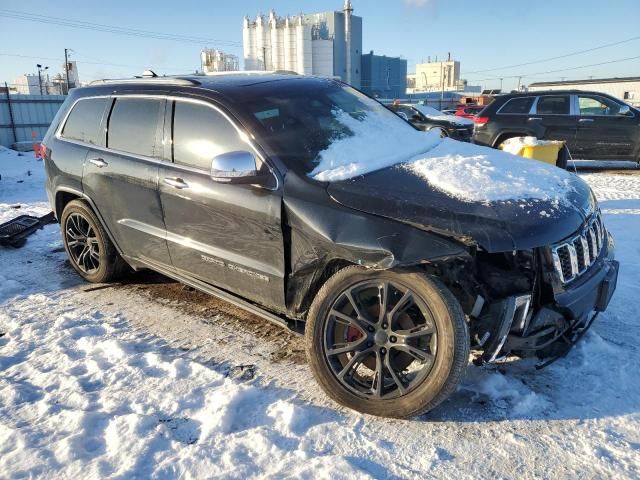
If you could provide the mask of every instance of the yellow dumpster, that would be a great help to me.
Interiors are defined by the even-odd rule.
[[[565,145],[565,141],[550,141],[540,140],[534,137],[513,137],[502,143],[499,148],[504,151],[527,158],[539,160],[562,168],[566,168],[566,158],[562,158],[561,151]]]

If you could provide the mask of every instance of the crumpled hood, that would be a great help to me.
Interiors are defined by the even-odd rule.
[[[596,207],[595,198],[587,184],[576,175],[571,175],[566,195],[562,202],[532,198],[483,202],[462,200],[435,188],[404,165],[397,165],[354,178],[329,184],[327,190],[334,200],[350,208],[406,223],[424,229],[474,242],[489,252],[498,252],[529,249],[553,244],[576,232]],[[474,179],[469,179],[471,189]]]

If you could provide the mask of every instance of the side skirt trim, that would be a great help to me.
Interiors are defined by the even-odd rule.
[[[283,318],[241,298],[231,293],[196,279],[184,275],[172,269],[168,269],[149,259],[136,257],[135,261],[145,264],[149,268],[175,280],[230,303],[262,318],[274,324],[287,329],[299,335],[303,334],[300,327],[300,322]]]

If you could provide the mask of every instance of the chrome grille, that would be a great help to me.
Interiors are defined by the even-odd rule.
[[[576,236],[551,248],[554,267],[560,278],[563,283],[567,283],[573,280],[585,272],[598,257],[601,251],[605,241],[605,230],[602,220],[600,211],[598,211],[583,230]]]

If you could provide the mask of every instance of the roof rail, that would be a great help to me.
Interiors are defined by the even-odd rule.
[[[137,78],[117,79],[103,79],[90,82],[89,85],[127,84],[163,84],[189,86],[197,86],[201,84],[200,82],[194,79],[170,77],[135,77]]]
[[[265,75],[280,74],[299,75],[297,72],[288,70],[239,70],[237,71],[227,71],[213,72],[209,72],[204,75],[208,77],[215,76],[240,75]]]

